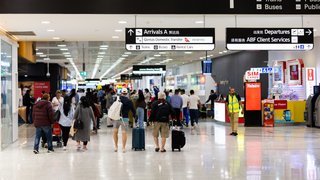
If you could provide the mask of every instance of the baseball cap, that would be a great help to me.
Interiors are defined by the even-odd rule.
[[[125,88],[123,88],[121,92],[123,93],[121,94],[127,94],[128,92],[129,91]]]

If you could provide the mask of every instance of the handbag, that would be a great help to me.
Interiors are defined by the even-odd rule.
[[[75,120],[73,125],[74,129],[75,129],[79,130],[80,128],[80,130],[84,128],[84,126],[83,122],[82,122],[80,117],[82,114],[82,108],[80,105],[79,109],[80,107],[80,111],[77,118]]]
[[[56,121],[59,121],[60,119],[61,113],[59,108],[54,114],[53,118],[55,122]]]

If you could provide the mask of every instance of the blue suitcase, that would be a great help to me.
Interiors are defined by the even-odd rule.
[[[139,128],[133,128],[132,133],[132,149],[136,151],[137,150],[145,150],[145,129]]]

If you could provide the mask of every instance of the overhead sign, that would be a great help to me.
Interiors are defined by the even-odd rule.
[[[257,71],[246,71],[245,75],[245,79],[248,81],[255,81],[260,79],[260,73]]]
[[[199,50],[203,51],[208,50],[214,50],[215,44],[215,28],[126,28],[126,49],[130,51],[195,51]]]
[[[226,38],[227,45],[227,49],[232,50],[291,50],[300,51],[309,50],[313,49],[314,45],[314,37],[313,28],[227,28],[227,40]]]
[[[130,0],[110,0],[106,1],[98,0],[89,1],[60,0],[48,1],[44,4],[42,0],[30,0],[26,1],[16,0],[0,0],[0,13],[7,14],[18,13],[27,14],[25,13],[36,14],[264,14],[319,14],[320,8],[320,4],[319,0],[219,0],[221,1],[207,0],[201,1],[201,3],[197,0],[184,0],[181,5],[181,0],[165,0],[157,1],[135,0],[134,3]],[[13,4],[15,6],[9,6]]]
[[[133,65],[133,74],[137,75],[148,76],[155,76],[164,75],[166,72],[166,66],[164,65]]]
[[[85,71],[81,71],[80,74],[82,77],[87,77],[87,72]]]
[[[255,71],[260,73],[261,74],[273,73],[273,68],[271,67],[261,67],[259,68],[251,68],[250,71]]]
[[[142,75],[134,74],[121,74],[120,77],[121,80],[138,80],[142,79]]]
[[[305,72],[306,86],[306,97],[308,97],[312,94],[314,94],[313,91],[313,89],[316,84],[316,70],[315,68],[311,68],[307,67],[309,68],[305,68]]]

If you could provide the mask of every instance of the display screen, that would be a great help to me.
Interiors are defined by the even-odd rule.
[[[282,68],[278,66],[279,67],[274,67],[274,81],[282,81],[282,75],[283,77],[282,72]]]
[[[299,69],[298,65],[291,65],[290,68],[290,80],[299,80]]]
[[[202,61],[202,73],[205,75],[211,75],[212,73],[212,61],[210,60],[206,60]]]

